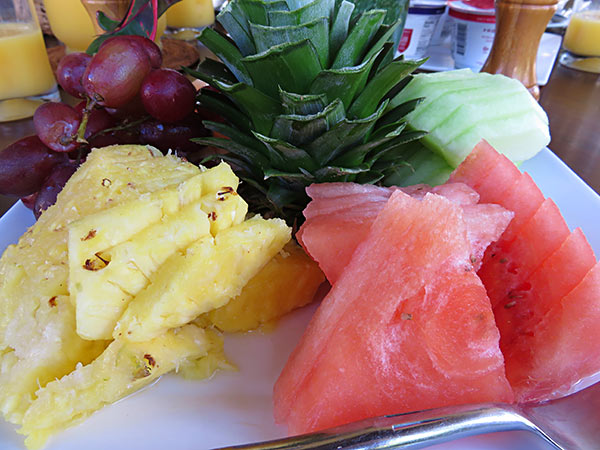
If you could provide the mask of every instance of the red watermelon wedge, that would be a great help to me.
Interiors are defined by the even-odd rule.
[[[278,422],[287,424],[291,433],[308,432],[372,416],[460,403],[494,401],[511,402],[513,394],[504,374],[504,362],[498,346],[499,337],[486,293],[471,264],[471,245],[467,238],[462,208],[443,197],[429,193],[420,201],[396,190],[373,223],[364,241],[359,244],[349,263],[313,317],[300,343],[291,356],[274,388],[275,417]]]
[[[501,348],[506,360],[507,377],[513,386],[517,402],[540,401],[567,394],[577,382],[600,371],[600,351],[597,344],[600,334],[600,288],[598,284],[598,264],[592,250],[579,229],[570,233],[556,205],[549,199],[545,199],[527,174],[523,174],[515,181],[515,166],[483,141],[473,151],[451,177],[450,181],[466,183],[477,191],[481,197],[514,211],[515,217],[499,241],[488,248],[478,274],[483,282],[490,298],[501,337]],[[497,187],[508,179],[512,186],[507,191]],[[496,164],[492,170],[486,162],[494,160]]]
[[[484,251],[488,245],[499,237],[512,218],[512,214],[497,205],[489,205],[477,204],[480,195],[463,183],[448,183],[434,188],[424,185],[419,185],[402,188],[384,188],[347,183],[324,183],[308,186],[307,192],[312,199],[304,212],[306,220],[297,234],[297,239],[308,253],[317,261],[331,284],[335,283],[349,262],[355,249],[366,237],[373,221],[383,207],[394,190],[400,190],[417,199],[421,199],[428,193],[434,193],[445,197],[462,207],[467,226],[467,234],[472,246],[471,254],[474,265],[478,268]]]

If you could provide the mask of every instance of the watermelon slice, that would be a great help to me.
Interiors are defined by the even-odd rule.
[[[591,248],[579,229],[570,233],[556,205],[549,199],[545,199],[528,175],[522,174],[515,180],[515,166],[486,143],[481,142],[451,176],[450,181],[466,183],[477,191],[482,198],[514,211],[515,217],[498,242],[491,245],[486,251],[482,265],[478,273],[488,292],[501,336],[501,348],[506,360],[507,377],[513,386],[517,402],[540,401],[568,394],[579,381],[600,371],[600,351],[596,349],[600,334],[600,287],[598,283],[598,264]],[[503,183],[511,184],[508,188],[502,187]]]
[[[297,234],[297,238],[304,248],[319,264],[330,283],[334,283],[348,264],[355,249],[366,237],[373,221],[384,206],[393,191],[398,189],[417,199],[421,199],[428,193],[435,193],[445,197],[463,208],[463,214],[467,224],[467,234],[472,246],[471,259],[477,270],[486,247],[500,236],[512,218],[512,214],[497,205],[489,205],[477,204],[479,196],[474,190],[462,183],[449,183],[432,188],[425,185],[418,185],[402,188],[386,188],[348,183],[324,183],[308,186],[307,192],[312,199],[304,212],[306,220]]]
[[[278,422],[287,424],[291,433],[308,432],[372,416],[461,403],[495,401],[512,402],[513,394],[504,374],[504,362],[498,346],[499,337],[486,291],[470,265],[471,245],[466,236],[466,227],[461,207],[439,195],[428,194],[420,201],[400,191],[395,191],[373,223],[364,241],[358,246],[349,263],[313,317],[300,343],[291,356],[275,386],[274,393],[275,417]]]

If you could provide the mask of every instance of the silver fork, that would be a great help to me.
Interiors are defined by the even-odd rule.
[[[330,450],[336,449],[353,450],[382,450],[404,448],[416,449],[464,437],[493,432],[515,430],[526,430],[534,433],[553,448],[563,450],[587,450],[600,449],[600,382],[569,396],[544,403],[516,405],[493,403],[445,407],[403,414],[384,416],[361,421],[315,433],[264,442],[227,447],[215,450]]]

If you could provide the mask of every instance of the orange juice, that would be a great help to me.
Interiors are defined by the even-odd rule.
[[[100,1],[91,1],[87,2],[91,12],[88,11],[81,0],[44,0],[46,11],[51,28],[53,32],[60,41],[66,45],[68,52],[84,52],[95,38],[104,31],[95,23],[95,14],[97,10],[102,10],[112,18],[111,13],[102,6],[111,2]],[[166,29],[166,17],[161,17],[158,22],[157,35],[156,41],[158,41]],[[119,4],[123,3],[122,11],[126,11],[129,1],[125,2],[115,2]]]
[[[84,52],[96,36],[96,32],[92,21],[85,8],[80,0],[44,0],[45,7],[49,23],[53,33],[60,41],[66,45],[67,51],[74,52]]]
[[[167,8],[167,23],[169,27],[178,28],[198,28],[212,24],[215,18],[212,0],[183,0]]]
[[[55,79],[48,58],[42,34],[36,23],[0,23],[0,100],[38,95],[51,90],[56,84]]]
[[[586,56],[600,56],[600,10],[592,10],[575,13],[571,18],[565,34],[563,46],[569,51],[577,55]]]

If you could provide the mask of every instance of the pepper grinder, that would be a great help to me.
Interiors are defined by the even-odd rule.
[[[495,4],[496,12],[496,30],[493,45],[482,71],[490,73],[499,73],[518,80],[522,82],[538,101],[540,93],[536,75],[536,61],[539,44],[547,25],[557,9],[558,0],[496,0]]]

